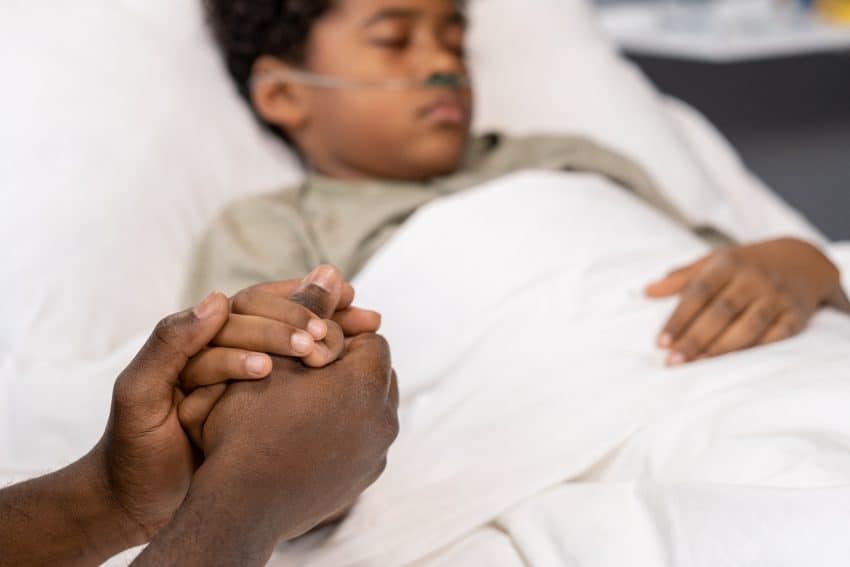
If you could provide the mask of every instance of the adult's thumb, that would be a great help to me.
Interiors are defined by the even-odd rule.
[[[229,301],[222,293],[214,292],[193,308],[167,317],[159,322],[150,337],[130,364],[119,377],[116,388],[135,405],[159,402],[165,400],[171,402],[174,387],[178,384],[179,376],[189,358],[200,352],[217,334],[228,320],[229,314]]]

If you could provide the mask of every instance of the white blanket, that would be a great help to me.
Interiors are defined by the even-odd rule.
[[[282,548],[273,562],[283,565],[395,565],[423,559],[428,565],[470,564],[470,558],[499,558],[500,564],[619,564],[611,557],[641,557],[644,565],[771,565],[777,550],[794,551],[789,557],[824,557],[823,549],[845,565],[850,559],[846,538],[834,532],[837,518],[849,526],[848,490],[828,496],[827,487],[850,485],[850,317],[823,311],[804,336],[780,344],[674,370],[665,370],[653,339],[674,303],[646,301],[641,292],[646,282],[706,252],[703,244],[622,190],[592,175],[524,172],[435,204],[420,212],[374,260],[357,281],[361,302],[382,310],[402,388],[402,430],[386,472],[341,526]],[[810,522],[814,538],[789,528],[801,517]],[[761,511],[769,514],[786,506],[787,520],[759,521]],[[832,516],[812,514],[812,504],[835,504]],[[616,543],[620,527],[633,535],[619,548]],[[754,545],[744,545],[741,534],[749,534]],[[781,537],[781,545],[762,545]]]

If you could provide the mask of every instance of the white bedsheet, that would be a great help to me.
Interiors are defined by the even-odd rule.
[[[850,318],[823,311],[804,336],[774,346],[673,370],[666,370],[652,340],[674,302],[649,302],[640,293],[649,279],[704,252],[704,245],[623,191],[594,176],[527,171],[437,203],[420,212],[370,264],[357,282],[361,301],[383,311],[402,390],[402,434],[392,452],[388,470],[340,527],[280,548],[275,565],[395,565],[424,559],[428,565],[469,564],[468,558],[487,553],[511,563],[605,565],[619,552],[642,553],[647,565],[772,565],[778,549],[793,553],[788,557],[831,557],[850,562],[850,551],[832,523],[843,514],[850,474]],[[615,545],[617,526],[638,535],[606,557],[605,548]],[[631,506],[631,515],[608,518],[619,505]],[[804,517],[814,536],[795,530]],[[827,513],[815,514],[823,502],[835,504]]]
[[[287,548],[273,560],[280,564],[391,564],[420,559],[427,565],[512,565],[533,564],[623,565],[623,558],[642,558],[634,565],[798,565],[771,560],[776,557],[813,558],[809,565],[844,565],[850,556],[835,532],[847,525],[848,443],[848,323],[843,317],[825,311],[809,334],[787,343],[672,372],[661,369],[662,355],[652,348],[652,336],[673,304],[645,302],[639,292],[646,280],[703,251],[702,245],[594,176],[525,173],[437,204],[422,212],[374,261],[359,281],[360,301],[382,309],[404,392],[403,434],[393,451],[387,477],[367,493],[346,526]],[[72,365],[49,357],[0,356],[0,485],[55,468],[83,454],[98,439],[105,422],[112,381],[145,338],[141,333],[106,359],[82,360]],[[832,256],[850,273],[850,244],[831,246]],[[738,553],[727,561],[716,553]]]

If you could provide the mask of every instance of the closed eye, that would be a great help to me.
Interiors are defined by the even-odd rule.
[[[374,39],[370,42],[379,48],[395,50],[403,50],[410,46],[410,40],[407,38],[388,38],[386,39]]]

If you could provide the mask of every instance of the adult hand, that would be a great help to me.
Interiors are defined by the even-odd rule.
[[[133,361],[119,376],[115,385],[111,414],[103,438],[85,457],[57,472],[0,490],[0,565],[98,565],[122,550],[147,542],[171,518],[186,496],[196,464],[194,451],[177,418],[177,408],[183,395],[178,386],[178,378],[188,358],[203,348],[218,332],[228,317],[228,299],[220,294],[212,294],[194,309],[164,319]]]
[[[136,529],[135,539],[139,543],[146,542],[169,521],[186,496],[196,467],[197,457],[189,439],[179,423],[177,409],[184,396],[179,386],[179,376],[189,358],[201,351],[219,331],[227,320],[229,311],[227,298],[219,293],[213,293],[193,309],[163,319],[139,353],[118,378],[115,385],[111,412],[104,435],[88,457],[97,463],[104,483],[115,503],[124,513]]]
[[[187,564],[262,565],[267,561],[279,539],[291,539],[309,531],[325,519],[344,508],[383,472],[388,449],[398,433],[398,390],[387,344],[380,336],[366,334],[351,339],[340,360],[322,369],[310,369],[297,360],[273,356],[274,370],[266,381],[232,383],[215,405],[203,426],[200,439],[206,458],[196,474],[190,492],[173,521],[156,538],[139,559],[137,565]]]
[[[307,366],[319,368],[335,362],[343,351],[346,339],[360,334],[377,333],[382,319],[378,313],[353,307],[354,290],[337,267],[322,265],[303,279],[257,285],[237,293],[231,300],[232,312],[227,323],[208,347],[188,362],[182,376],[183,390],[191,394],[179,407],[180,422],[200,447],[201,429],[208,415],[227,387],[227,377],[267,377],[272,367],[270,355],[297,357]],[[310,342],[310,352],[295,352],[293,337],[309,333],[313,336],[301,337]],[[244,362],[250,358],[260,358],[263,362],[260,372],[250,374]]]
[[[380,313],[352,307],[355,292],[350,284],[344,281],[340,270],[332,266],[324,265],[317,268],[308,276],[302,279],[256,285],[239,292],[231,298],[231,314],[226,324],[206,348],[190,360],[182,374],[182,384],[184,391],[190,392],[199,387],[224,382],[228,379],[267,377],[271,370],[271,354],[300,358],[308,366],[321,367],[333,362],[342,351],[344,337],[377,332],[381,323]],[[214,389],[223,394],[224,385]],[[320,297],[315,290],[324,291]]]

